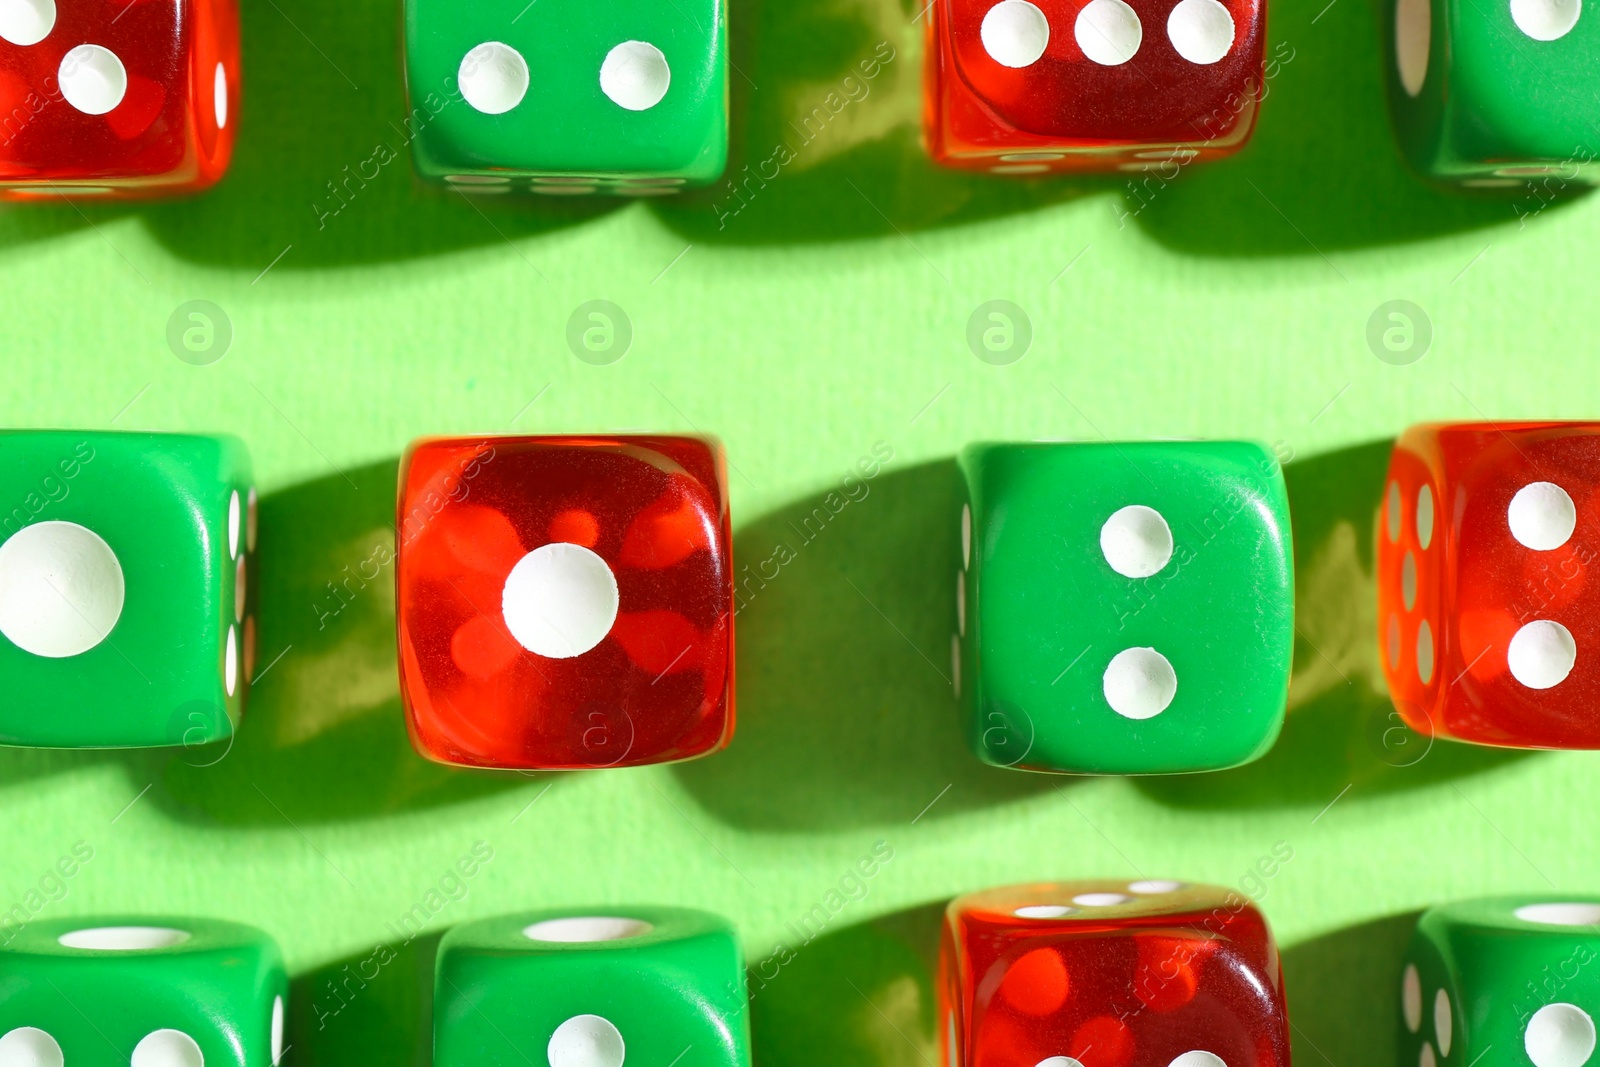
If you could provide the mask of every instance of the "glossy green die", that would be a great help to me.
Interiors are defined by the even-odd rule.
[[[610,910],[595,914],[552,911],[500,917],[455,927],[439,945],[434,1013],[434,1066],[442,1067],[622,1067],[623,1063],[684,1067],[747,1067],[750,1062],[744,966],[736,934],[726,920],[698,911],[663,907]]]
[[[0,745],[94,748],[198,745],[230,736],[241,710],[255,630],[247,602],[255,526],[251,466],[245,446],[235,438],[144,433],[0,431],[0,690]]]
[[[1475,1063],[1528,1067],[1582,1067],[1591,1060],[1596,1044],[1595,1018],[1600,1015],[1600,897],[1544,898],[1518,896],[1463,901],[1431,909],[1418,922],[1400,979],[1399,1064],[1427,1067],[1463,1067]]]
[[[1532,182],[1542,202],[1566,188],[1596,181],[1600,134],[1600,17],[1576,0],[1381,0],[1390,106],[1403,155],[1419,173],[1436,181],[1470,187],[1526,187]]]
[[[405,0],[406,69],[411,111],[408,133],[418,174],[465,192],[493,193],[514,190],[563,195],[603,192],[640,196],[657,195],[715,181],[725,168],[728,150],[727,39],[724,0],[627,0],[599,5],[580,0],[471,0]]]
[[[215,920],[116,917],[38,921],[6,928],[0,948],[0,1064],[85,1067],[256,1067],[277,1064],[283,1048],[287,979],[277,945],[266,933],[248,926]]]
[[[956,689],[965,706],[969,741],[980,758],[992,764],[1039,771],[1104,774],[1174,773],[1222,769],[1258,758],[1273,744],[1284,718],[1293,640],[1293,569],[1287,495],[1277,458],[1260,445],[1238,442],[1156,442],[1117,444],[988,444],[972,446],[962,457],[969,499],[961,515],[962,567],[957,583]]]

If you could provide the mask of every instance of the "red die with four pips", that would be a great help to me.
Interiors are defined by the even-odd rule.
[[[61,197],[131,198],[197,192],[215,183],[227,169],[233,146],[239,88],[239,18],[236,0],[8,0],[0,5],[0,198],[16,200]]]
[[[1392,454],[1377,533],[1378,623],[1383,665],[1393,702],[1406,723],[1419,732],[1473,743],[1520,748],[1600,749],[1600,677],[1592,657],[1600,645],[1600,587],[1591,590],[1600,543],[1600,423],[1517,422],[1418,425],[1403,433]]]
[[[436,761],[459,765],[528,769],[569,769],[650,764],[698,757],[725,747],[734,730],[731,535],[721,446],[709,439],[668,436],[436,438],[415,443],[402,464],[397,556],[399,655],[408,725],[417,750]]]
[[[1014,176],[1081,171],[1165,171],[1234,152],[1250,137],[1264,91],[1265,2],[1258,0],[935,0],[930,5],[924,108],[925,140],[934,161],[953,167]]]
[[[1286,1067],[1290,1062],[1289,1030],[1278,950],[1263,916],[1245,896],[1228,890],[1164,880],[1045,883],[993,889],[959,897],[947,909],[940,959],[938,1025],[949,1067]]]

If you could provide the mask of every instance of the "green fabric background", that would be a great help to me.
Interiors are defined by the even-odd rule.
[[[269,667],[233,751],[168,754],[0,753],[0,904],[47,916],[140,909],[234,917],[274,933],[295,975],[291,1033],[297,1063],[414,1063],[431,945],[449,924],[518,909],[631,901],[702,906],[730,916],[767,981],[754,1000],[755,1052],[762,1063],[918,1065],[933,1057],[924,960],[937,903],[960,891],[1042,877],[1166,875],[1243,887],[1257,896],[1284,941],[1300,1063],[1388,1064],[1405,917],[1432,902],[1481,893],[1594,891],[1600,870],[1589,827],[1600,791],[1593,757],[1401,745],[1377,686],[1369,542],[1389,438],[1420,418],[1593,417],[1600,394],[1590,360],[1600,217],[1593,204],[1444,198],[1408,179],[1389,140],[1374,13],[1360,0],[1275,0],[1271,32],[1280,63],[1254,144],[1238,159],[1135,191],[1123,180],[1021,184],[932,172],[919,157],[916,8],[889,0],[733,0],[736,152],[752,165],[741,208],[726,186],[678,204],[471,203],[414,187],[404,153],[396,9],[388,1],[245,0],[245,93],[234,173],[207,198],[181,204],[8,208],[0,217],[4,424],[234,431],[250,442],[262,485],[262,666]],[[396,455],[419,433],[627,429],[715,431],[728,443],[740,562],[794,556],[738,616],[740,732],[726,754],[681,767],[533,777],[452,773],[411,755],[397,710],[388,568],[336,611],[327,586],[386,558]],[[965,750],[946,680],[957,552],[955,452],[975,438],[1254,436],[1285,452],[1300,577],[1294,707],[1279,746],[1259,763],[1221,775],[1136,781],[1039,778],[983,767]],[[635,336],[624,360],[600,367],[573,358],[565,332],[575,307],[600,297],[625,307]],[[189,299],[214,300],[232,321],[232,351],[211,367],[181,363],[165,340],[169,315]],[[973,309],[992,298],[1016,301],[1032,318],[1032,349],[1008,367],[976,360],[965,339]],[[1377,360],[1365,340],[1369,315],[1392,298],[1416,301],[1432,320],[1432,349],[1408,367]],[[881,441],[894,459],[809,543],[795,529]],[[853,901],[830,895],[880,839],[894,853]],[[34,890],[78,840],[95,851],[55,901]],[[448,872],[482,840],[494,858],[459,886]]]

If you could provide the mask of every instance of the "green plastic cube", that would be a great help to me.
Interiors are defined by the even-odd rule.
[[[1513,1067],[1581,1067],[1592,1060],[1596,1045],[1596,1016],[1600,1014],[1600,897],[1550,898],[1516,896],[1463,901],[1431,909],[1418,922],[1400,979],[1399,1064],[1426,1067],[1463,1067],[1475,1063]]]
[[[724,172],[728,153],[727,29],[723,0],[628,0],[597,6],[582,0],[405,0],[406,70],[411,113],[407,124],[417,171],[425,179],[447,182],[462,192],[494,193],[515,190],[561,195],[602,192],[639,196],[658,195],[713,182]]]
[[[724,919],[694,910],[660,907],[611,910],[596,914],[550,911],[502,917],[455,927],[439,945],[434,1013],[434,1067],[620,1067],[624,1064],[687,1067],[748,1067],[750,1060],[744,964],[735,932]]]
[[[0,431],[0,690],[0,745],[105,748],[199,745],[229,737],[242,710],[255,630],[249,611],[250,561],[256,536],[250,456],[236,438],[143,433]]]
[[[1569,186],[1583,187],[1596,180],[1600,143],[1600,22],[1592,10],[1582,11],[1580,0],[1382,0],[1387,78],[1393,118],[1403,155],[1419,173],[1438,182],[1469,187],[1527,187],[1531,178],[1542,202]]]
[[[199,919],[110,917],[93,920],[55,919],[9,928],[0,952],[0,1063],[92,1067],[258,1067],[277,1064],[282,1052],[288,982],[277,945],[262,931],[236,923]]]
[[[1258,758],[1274,743],[1284,718],[1294,633],[1292,549],[1285,483],[1275,456],[1260,445],[1239,442],[991,444],[973,445],[962,457],[969,499],[962,512],[962,571],[957,580],[957,630],[953,655],[957,693],[965,705],[969,742],[985,763],[1037,771],[1103,774],[1180,773],[1228,768]]]

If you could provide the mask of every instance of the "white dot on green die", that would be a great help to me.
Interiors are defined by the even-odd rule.
[[[12,1029],[0,1037],[0,1067],[63,1067],[64,1061],[62,1049],[54,1037],[45,1030],[29,1026]]]
[[[1540,1008],[1529,1020],[1524,1036],[1525,1051],[1535,1067],[1585,1067],[1596,1046],[1596,1029],[1592,1017],[1582,1009],[1570,1003],[1555,1003]]]
[[[631,111],[644,111],[654,107],[665,97],[671,82],[670,66],[663,52],[652,43],[634,40],[620,43],[610,51],[603,62],[600,73],[600,86],[605,95],[617,105]]]
[[[1165,711],[1174,699],[1177,685],[1175,672],[1166,657],[1152,648],[1128,648],[1116,655],[1107,667],[1103,677],[1103,694],[1114,712],[1126,718],[1136,720],[1149,719]]]
[[[625,1059],[625,1044],[619,1029],[607,1019],[598,1015],[585,1014],[570,1018],[557,1027],[548,1043],[547,1056],[550,1067],[621,1067]]]
[[[126,591],[122,563],[106,541],[89,528],[67,521],[48,521],[25,527],[0,545],[0,633],[24,651],[45,658],[66,658],[86,653],[106,639],[122,615]]]
[[[461,62],[458,72],[458,84],[466,102],[477,111],[491,115],[504,114],[521,103],[529,88],[530,75],[526,60],[517,50],[501,42],[491,41],[482,43],[468,52]]]
[[[136,1045],[131,1058],[131,1067],[204,1067],[204,1059],[201,1049],[193,1037],[177,1029],[160,1029],[148,1034]]]
[[[1128,505],[1114,512],[1101,527],[1100,546],[1105,560],[1117,573],[1130,578],[1150,577],[1163,569],[1172,557],[1173,539],[1169,525],[1158,510],[1142,505]]]

